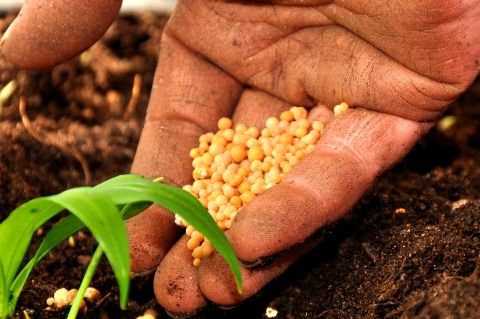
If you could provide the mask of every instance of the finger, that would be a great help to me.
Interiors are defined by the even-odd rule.
[[[258,268],[251,268],[241,267],[242,283],[243,290],[242,294],[237,293],[236,285],[231,270],[220,255],[216,252],[203,260],[199,268],[199,286],[204,296],[216,304],[224,306],[230,306],[235,305],[258,293],[266,284],[280,275],[302,256],[306,253],[313,249],[320,240],[312,240],[294,247],[276,257],[272,263],[264,267]]]
[[[154,281],[154,291],[159,304],[176,317],[184,317],[197,311],[206,306],[207,301],[203,296],[198,285],[198,273],[197,268],[193,266],[191,252],[187,248],[187,242],[189,238],[185,235],[174,245],[162,261],[157,270]]]
[[[248,205],[238,212],[230,230],[231,243],[240,259],[249,262],[255,262],[263,257],[273,255],[303,241],[320,228],[341,218],[359,199],[379,174],[391,166],[403,156],[426,130],[428,126],[393,116],[360,109],[353,109],[338,117],[328,125],[324,134],[318,143],[314,151],[298,164],[281,183],[261,194]]]
[[[254,127],[261,128],[265,127],[265,121],[270,117],[274,116],[278,117],[283,111],[288,110],[291,106],[286,102],[269,94],[256,90],[252,90],[248,89],[243,92],[233,114],[233,122],[237,124],[242,123],[250,127]]]
[[[172,214],[157,205],[152,205],[140,214],[132,218],[127,221],[127,231],[129,238],[130,253],[132,257],[131,268],[132,272],[140,273],[153,270],[157,267],[160,260],[164,257],[168,250],[175,242],[179,236],[179,229],[174,222]]]
[[[245,89],[242,94],[235,109],[233,116],[233,121],[235,124],[242,123],[251,127],[264,128],[266,120],[271,117],[279,117],[282,112],[288,110],[292,107],[290,104],[283,100],[261,91],[249,89]],[[334,114],[332,110],[326,106],[320,104],[309,110],[308,118],[311,120],[318,120],[324,123],[328,123],[334,118]]]
[[[70,0],[31,0],[25,2],[18,16],[5,33],[1,41],[1,49],[8,61],[19,67],[27,69],[44,69],[61,63],[74,57],[89,47],[101,37],[117,16],[122,2],[121,0],[86,0],[82,1]]]
[[[179,186],[186,185],[192,181],[192,169],[188,151],[198,144],[198,137],[208,131],[214,131],[219,117],[231,115],[240,94],[241,86],[232,78],[183,46],[176,40],[164,33],[158,65],[145,123],[132,167],[132,172],[152,178],[163,176],[167,182]],[[133,262],[133,271],[142,271],[155,268],[165,253],[175,240],[178,231],[173,221],[173,215],[163,212],[158,208],[151,208],[133,218],[127,222]]]
[[[206,306],[208,299],[219,305],[226,306],[235,305],[257,293],[264,285],[281,274],[300,257],[315,247],[320,239],[312,240],[297,246],[282,254],[266,267],[254,269],[241,267],[243,293],[239,295],[231,270],[220,255],[216,252],[203,260],[199,268],[193,267],[191,253],[186,247],[189,237],[183,236],[172,248],[162,261],[156,272],[154,283],[154,290],[158,301],[167,311],[175,317],[185,317],[193,314]]]
[[[333,21],[347,28],[406,66],[417,71],[426,76],[441,82],[457,84],[465,88],[471,83],[480,69],[480,65],[476,62],[480,56],[480,46],[474,44],[479,43],[480,35],[478,31],[480,27],[480,1],[474,0],[460,2],[456,1],[444,1],[433,4],[429,1],[405,1],[387,4],[383,1],[338,1],[331,5],[335,1],[321,0],[266,0],[261,2],[294,6],[315,6],[329,17]],[[413,54],[414,46],[420,49]]]
[[[443,1],[433,3],[429,1],[404,1],[385,5],[385,1],[368,1],[348,0],[334,6],[325,6],[322,11],[333,20],[352,31],[404,65],[436,81],[453,84],[466,88],[475,77],[480,69],[480,65],[476,62],[480,57],[480,48],[478,44],[480,40],[480,1],[476,0],[460,1]]]
[[[334,105],[341,101],[414,120],[428,121],[435,119],[442,110],[461,92],[462,88],[454,84],[443,83],[420,74],[392,59],[389,55],[345,28],[333,24],[331,19],[324,19],[322,6],[314,8],[294,7],[307,15],[314,10],[316,14],[314,19],[306,19],[302,28],[290,21],[288,17],[279,13],[292,6],[262,6],[217,2],[190,1],[186,3],[181,2],[172,18],[172,32],[192,49],[205,55],[235,77],[255,88],[266,91],[294,105],[305,105],[313,100],[328,105]],[[456,48],[451,48],[447,55],[456,63],[462,63],[457,57]],[[417,43],[412,43],[410,50],[427,50]],[[213,30],[212,26],[223,25]],[[474,61],[475,57],[469,56],[467,58]],[[283,28],[278,27],[284,22]]]

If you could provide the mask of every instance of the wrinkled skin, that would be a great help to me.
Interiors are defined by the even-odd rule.
[[[188,151],[197,145],[198,135],[216,129],[216,120],[222,116],[233,116],[235,122],[261,126],[266,118],[277,114],[294,104],[313,108],[312,117],[330,121],[324,134],[313,153],[299,163],[284,181],[259,196],[239,213],[227,235],[241,260],[251,264],[275,254],[273,262],[262,268],[243,268],[244,294],[237,295],[232,275],[222,259],[216,254],[204,260],[198,269],[192,266],[184,235],[176,244],[178,233],[171,215],[154,206],[128,222],[134,270],[140,272],[157,268],[154,286],[159,303],[172,313],[183,314],[197,311],[210,300],[220,305],[233,305],[256,293],[268,282],[280,274],[299,257],[314,246],[315,241],[304,241],[319,229],[341,218],[372,184],[377,176],[400,160],[441,114],[445,107],[470,85],[480,68],[480,0],[444,1],[423,0],[393,2],[348,0],[341,1],[287,0],[264,2],[247,1],[233,2],[196,0],[180,1],[165,30],[147,117],[132,170],[151,177],[164,176],[171,182],[180,185],[191,183],[191,166]],[[328,107],[344,101],[355,107],[334,120]],[[16,40],[10,37],[5,42]]]

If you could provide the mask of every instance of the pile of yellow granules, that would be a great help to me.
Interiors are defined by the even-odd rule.
[[[308,111],[302,107],[293,107],[289,110],[281,113],[280,118],[271,117],[267,119],[264,129],[260,130],[255,127],[246,127],[243,123],[232,127],[232,120],[228,118],[221,118],[218,122],[218,131],[214,133],[210,132],[199,137],[199,147],[190,150],[192,161],[194,181],[192,185],[187,185],[182,188],[194,195],[204,206],[222,230],[229,229],[238,210],[250,202],[261,193],[282,181],[295,165],[314,149],[324,130],[324,123],[317,121],[311,122],[308,118]],[[209,241],[199,232],[176,215],[176,223],[186,227],[186,233],[190,238],[187,244],[188,249],[192,250],[193,264],[198,267],[202,258],[212,254],[213,248]],[[334,107],[335,115],[345,112],[348,108],[348,104],[344,102]]]

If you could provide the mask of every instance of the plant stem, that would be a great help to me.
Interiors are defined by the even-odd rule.
[[[74,299],[70,310],[67,319],[75,319],[77,316],[82,301],[86,291],[90,284],[97,268],[103,255],[103,250],[99,245],[95,251],[89,264],[77,293]]]
[[[0,319],[9,318],[7,317],[13,316],[13,312],[11,309],[13,308],[9,302],[10,298],[10,292],[5,281],[3,273],[3,268],[1,262],[0,263]]]

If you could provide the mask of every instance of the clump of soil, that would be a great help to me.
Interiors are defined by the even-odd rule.
[[[194,317],[199,318],[267,318],[267,314],[281,318],[480,318],[480,256],[480,80],[449,109],[449,114],[456,117],[457,123],[447,130],[433,129],[402,162],[378,180],[374,187],[321,245],[258,295],[233,310],[222,310],[212,305]],[[0,115],[0,221],[19,204],[33,197],[55,193],[66,188],[85,184],[85,172],[75,152],[80,153],[91,174],[91,184],[128,171],[141,130],[156,61],[159,40],[166,17],[145,14],[120,18],[100,42],[80,57],[47,72],[31,72],[19,71],[10,66],[0,57],[0,89],[14,78],[18,87]],[[66,311],[47,311],[45,301],[59,287],[77,288],[96,243],[88,234],[75,235],[74,248],[65,243],[42,261],[32,275],[18,305],[18,317],[24,317],[23,310],[35,318],[64,318]],[[152,275],[134,278],[128,311],[120,311],[115,280],[105,261],[91,283],[106,297],[97,304],[89,305],[88,318],[135,318],[148,308],[155,307],[163,319],[168,317],[156,304],[151,287]],[[18,108],[22,95],[26,102],[28,116],[36,130],[47,138],[37,140],[25,129]],[[5,30],[13,15],[0,17],[0,33]],[[132,99],[133,85],[141,88],[141,95]]]

